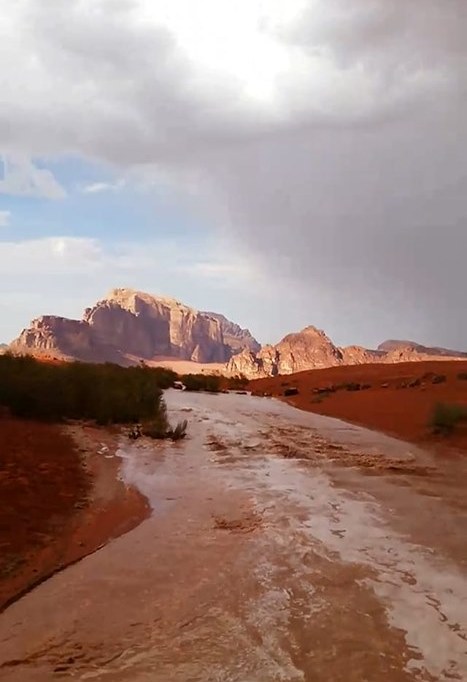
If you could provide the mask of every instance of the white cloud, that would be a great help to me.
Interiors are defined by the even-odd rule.
[[[214,243],[208,247],[204,244],[192,247],[189,252],[180,248],[179,242],[169,239],[159,239],[144,243],[130,242],[117,242],[107,244],[97,239],[63,236],[17,241],[0,241],[0,306],[9,312],[1,318],[0,339],[11,339],[33,318],[43,314],[52,314],[80,317],[85,307],[91,305],[107,291],[118,286],[127,286],[162,295],[172,296],[201,309],[208,307],[229,313],[227,302],[232,292],[251,301],[258,289],[256,279],[258,275]],[[246,312],[236,311],[235,317],[241,322]]]
[[[97,240],[93,239],[69,237],[49,237],[45,238],[20,241],[0,241],[0,270],[2,275],[23,274],[33,277],[42,275],[80,273],[90,273],[101,266],[103,257],[101,246]]]
[[[50,170],[37,167],[29,158],[21,155],[4,155],[2,160],[3,166],[3,179],[0,180],[0,194],[21,196],[42,197],[50,199],[59,199],[64,198],[66,194],[64,189],[57,181]]]
[[[0,210],[0,227],[6,227],[9,225],[11,217],[11,212],[8,210]]]
[[[121,179],[113,183],[109,182],[96,182],[86,185],[82,187],[81,191],[86,194],[94,194],[111,191],[115,192],[123,188],[126,183],[124,179]]]
[[[70,153],[116,165],[116,174],[129,177],[153,176],[169,180],[233,237],[237,251],[253,255],[285,309],[292,287],[304,294],[292,312],[298,324],[315,321],[323,327],[330,318],[340,342],[378,340],[377,335],[399,333],[399,329],[381,330],[378,321],[389,316],[409,333],[444,344],[467,344],[463,294],[467,284],[463,256],[467,251],[465,178],[467,174],[465,107],[467,91],[466,0],[268,0],[197,0],[82,0],[78,3],[47,0],[0,0],[0,80],[2,84],[2,107],[0,111],[0,149],[32,158]],[[27,164],[26,171],[8,180],[9,190],[59,195],[54,179],[40,171],[40,182]],[[129,249],[113,256],[131,270]],[[157,253],[140,253],[141,262],[160,262]],[[319,321],[314,318],[320,307],[314,298],[329,301]],[[274,286],[278,275],[289,280],[287,291]],[[217,267],[198,259],[198,274]],[[97,182],[90,193],[110,189]]]
[[[409,3],[357,0],[350,5],[342,0],[238,0],[234,4],[227,0],[129,0],[117,3],[106,0],[82,0],[79,4],[24,0],[15,3],[0,0],[3,20],[0,24],[2,101],[0,116],[0,147],[37,155],[75,151],[127,165],[177,159],[187,161],[204,150],[286,128],[343,124],[405,112],[408,107],[459,94],[459,65],[466,51],[461,39],[466,11],[463,0],[453,0],[448,7],[436,0]]]

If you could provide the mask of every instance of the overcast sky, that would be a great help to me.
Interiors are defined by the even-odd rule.
[[[0,341],[10,341],[31,318],[47,312],[75,317],[112,287],[129,286],[176,297],[195,307],[220,311],[251,329],[261,342],[276,341],[286,333],[313,324],[323,328],[337,343],[373,346],[390,336],[467,349],[467,1],[459,0],[73,0],[0,0]]]

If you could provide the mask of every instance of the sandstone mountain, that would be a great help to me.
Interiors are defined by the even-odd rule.
[[[289,374],[312,368],[321,368],[343,364],[343,355],[341,350],[334,345],[324,332],[312,326],[308,326],[300,332],[287,335],[275,346],[269,345],[265,346],[256,354],[246,350],[232,357],[228,365],[228,374],[242,374],[250,378],[256,378],[281,374]]]
[[[386,340],[378,346],[378,351],[389,352],[400,352],[407,353],[413,351],[431,356],[462,357],[467,358],[467,353],[440,347],[428,347],[412,341],[404,340]]]
[[[224,315],[211,312],[203,312],[202,314],[214,319],[219,322],[223,335],[224,341],[234,353],[241,352],[244,348],[255,352],[260,352],[261,346],[251,334],[249,330],[241,328],[238,324],[234,323],[227,319]]]
[[[386,342],[380,345],[377,350],[366,349],[358,346],[336,347],[323,331],[310,326],[297,333],[287,335],[275,346],[265,346],[257,354],[247,349],[233,356],[227,366],[228,373],[233,375],[242,374],[249,378],[260,378],[281,374],[285,375],[307,370],[343,365],[365,364],[372,363],[394,363],[436,359],[465,359],[467,354],[444,349],[430,348],[408,342]]]
[[[115,289],[105,298],[86,310],[81,321],[48,315],[38,318],[31,323],[10,346],[12,351],[97,362],[109,361],[127,365],[143,360],[150,361],[161,359],[173,358],[201,363],[226,363],[234,353],[245,347],[257,349],[259,345],[248,331],[241,328],[223,317],[197,311],[173,299],[165,298],[130,289]]]
[[[136,364],[142,360],[150,363],[179,366],[183,361],[186,371],[221,371],[230,375],[243,375],[249,378],[266,377],[340,365],[366,364],[375,362],[392,363],[432,359],[465,359],[467,354],[440,348],[431,348],[409,341],[387,340],[375,350],[352,346],[342,348],[335,345],[324,332],[312,326],[286,336],[277,344],[261,347],[248,330],[243,329],[220,314],[195,310],[173,299],[156,296],[130,289],[113,289],[107,297],[85,310],[82,321],[48,315],[35,319],[9,347],[15,352],[95,362],[114,362],[124,365]],[[193,370],[186,370],[186,363],[192,366]]]

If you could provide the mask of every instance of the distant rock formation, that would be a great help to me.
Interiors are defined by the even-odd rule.
[[[376,351],[357,346],[336,347],[324,332],[310,326],[297,333],[287,335],[275,346],[265,346],[257,353],[245,350],[231,358],[226,368],[229,375],[243,375],[249,379],[266,377],[281,374],[285,375],[307,370],[343,365],[367,364],[376,362],[385,363],[395,363],[439,359],[465,359],[467,354],[445,349],[431,348],[410,342],[387,341],[380,345]]]
[[[260,351],[261,346],[258,342],[252,335],[248,329],[242,329],[239,325],[228,320],[224,315],[211,312],[203,312],[202,314],[215,319],[219,322],[223,335],[224,341],[235,354],[245,349],[249,350],[255,353]]]
[[[14,352],[32,354],[51,358],[74,359],[93,362],[113,362],[124,365],[134,365],[143,360],[155,364],[171,360],[200,363],[224,368],[224,373],[231,376],[242,375],[248,378],[259,378],[339,365],[367,364],[376,362],[394,363],[433,359],[465,359],[467,354],[442,348],[431,348],[409,341],[386,340],[375,351],[357,346],[337,347],[324,332],[312,326],[286,336],[277,344],[261,347],[248,330],[243,329],[220,314],[195,310],[173,299],[152,295],[131,289],[113,289],[108,296],[86,310],[81,321],[48,315],[35,319],[9,347]]]
[[[269,345],[264,347],[256,354],[249,351],[245,351],[232,357],[227,366],[228,374],[241,374],[249,378],[256,378],[281,374],[290,374],[312,368],[320,368],[343,364],[343,355],[341,350],[334,345],[324,332],[312,326],[308,326],[300,332],[290,334],[286,336],[275,346]]]
[[[455,358],[460,357],[467,358],[467,353],[440,347],[430,347],[408,340],[386,340],[378,346],[377,350],[387,353],[404,353],[409,354],[412,352],[428,355],[431,357],[440,356]]]
[[[165,298],[130,289],[115,289],[105,298],[86,310],[81,321],[52,316],[43,316],[33,321],[9,347],[15,352],[19,352],[96,362],[109,361],[125,365],[134,364],[142,360],[151,361],[158,358],[173,358],[203,363],[226,363],[236,351],[243,349],[241,338],[245,338],[245,347],[255,348],[259,346],[248,331],[242,329],[222,316],[217,316],[195,310],[173,299]],[[228,331],[224,337],[224,328]]]

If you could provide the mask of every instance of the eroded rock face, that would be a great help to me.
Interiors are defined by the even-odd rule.
[[[105,344],[110,340],[127,355],[143,359],[150,360],[157,356],[190,360],[206,363],[213,362],[226,362],[233,352],[226,344],[218,321],[175,300],[126,289],[114,289],[107,297],[85,312],[84,320]]]
[[[224,315],[210,312],[204,312],[203,314],[215,319],[219,322],[223,335],[225,343],[231,348],[234,353],[238,353],[245,349],[256,353],[260,351],[261,346],[258,342],[252,335],[248,329],[242,329],[239,325],[228,320]]]
[[[18,338],[10,344],[10,349],[14,351],[23,352],[35,351],[39,354],[68,358],[78,358],[84,360],[93,360],[100,361],[104,358],[103,351],[108,350],[108,360],[116,361],[114,348],[105,348],[97,340],[86,322],[48,315],[33,320],[29,328],[23,330]]]
[[[232,357],[227,366],[227,372],[232,375],[243,375],[250,379],[267,377],[281,374],[285,375],[307,370],[343,365],[367,364],[372,363],[396,363],[438,359],[465,359],[466,354],[444,349],[430,348],[409,342],[388,342],[379,346],[377,350],[371,350],[359,346],[337,347],[322,331],[310,326],[300,332],[288,335],[275,346],[266,346],[258,353],[244,351]]]
[[[233,357],[228,364],[228,372],[232,374],[242,374],[250,378],[256,377],[273,376],[280,374],[290,374],[313,368],[321,368],[343,364],[343,352],[334,345],[324,332],[310,325],[300,332],[290,334],[285,337],[275,346],[265,346],[257,354],[244,352]]]
[[[10,345],[13,351],[45,353],[62,357],[93,361],[110,361],[128,364],[142,360],[151,360],[162,357],[194,361],[204,363],[225,363],[241,347],[241,337],[249,338],[248,343],[256,342],[249,333],[225,319],[222,325],[217,317],[197,311],[173,299],[159,297],[129,289],[115,289],[105,298],[86,310],[82,321],[72,320],[47,315],[37,319]],[[223,325],[232,330],[230,336],[224,337]],[[236,337],[233,347],[228,344],[233,333]]]
[[[343,363],[341,364],[347,365],[366,364],[374,362],[383,362],[384,352],[377,350],[372,350],[359,346],[354,345],[352,346],[344,347],[340,349],[342,354]]]
[[[113,289],[108,296],[86,310],[81,321],[53,316],[43,316],[33,321],[9,347],[16,352],[95,362],[114,362],[124,365],[136,364],[141,360],[152,361],[172,359],[194,361],[200,363],[225,363],[225,373],[229,375],[243,375],[249,378],[258,378],[333,366],[379,362],[391,363],[433,359],[465,359],[467,354],[440,348],[431,348],[407,341],[387,341],[373,351],[358,346],[338,347],[320,330],[312,326],[284,337],[278,344],[261,347],[248,331],[231,322],[222,315],[197,311],[173,299],[156,296],[130,289]]]
[[[408,340],[386,340],[378,346],[378,351],[396,355],[398,353],[409,357],[415,353],[422,354],[432,357],[438,356],[452,358],[463,357],[467,357],[467,353],[440,347],[430,347]]]

